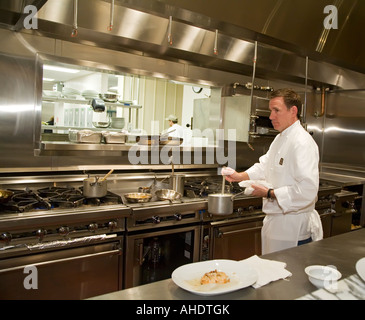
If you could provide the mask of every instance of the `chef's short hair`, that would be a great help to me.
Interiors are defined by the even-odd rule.
[[[284,89],[279,89],[272,92],[270,97],[271,99],[279,97],[283,97],[284,102],[289,111],[292,106],[296,106],[298,111],[297,114],[298,119],[300,119],[302,108],[302,104],[300,95],[293,90],[288,88],[282,88]]]

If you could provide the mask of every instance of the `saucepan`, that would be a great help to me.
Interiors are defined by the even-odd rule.
[[[244,193],[244,191],[233,195],[225,193],[209,194],[208,197],[208,211],[210,214],[221,215],[228,215],[233,213],[233,206],[234,198],[243,193]]]
[[[107,193],[107,182],[106,178],[112,173],[114,169],[112,169],[102,178],[100,180],[98,176],[95,177],[91,177],[83,180],[83,195],[87,198],[99,198],[104,197]]]

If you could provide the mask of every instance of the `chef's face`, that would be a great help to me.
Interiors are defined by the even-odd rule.
[[[269,103],[269,108],[271,112],[269,117],[271,121],[274,128],[280,132],[284,131],[287,128],[294,123],[297,119],[296,115],[297,113],[297,106],[292,106],[289,110],[287,107],[284,102],[284,101],[283,97],[278,97],[271,99]]]

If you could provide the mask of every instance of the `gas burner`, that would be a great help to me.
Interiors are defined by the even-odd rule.
[[[122,198],[118,195],[109,191],[107,191],[107,193],[104,197],[96,198],[84,198],[84,203],[90,205],[98,206],[104,204],[122,204],[123,202]],[[82,195],[82,193],[83,187],[79,187],[81,188],[79,189]]]
[[[8,190],[14,192],[14,194],[8,202],[0,203],[0,212],[7,213],[19,213],[37,210],[50,210],[56,208],[72,208],[81,207],[85,205],[96,206],[111,204],[118,204],[123,203],[121,197],[118,195],[108,191],[106,196],[99,198],[87,198],[83,195],[82,188],[78,189],[71,187],[48,187],[32,191],[27,188],[24,190]]]
[[[7,212],[20,212],[29,211],[33,209],[37,209],[48,210],[52,208],[52,206],[47,200],[42,198],[36,193],[28,189],[23,190],[9,190],[15,193],[10,200],[5,203],[1,203],[0,210]]]
[[[37,192],[41,197],[46,198],[62,197],[67,199],[76,195],[77,196],[82,195],[81,191],[72,187],[48,187],[46,188],[38,189]]]
[[[190,179],[185,182],[184,188],[187,196],[191,198],[198,197],[207,197],[209,194],[220,193],[222,192],[222,177],[211,177],[203,180],[203,181],[195,179]],[[225,192],[228,193],[234,194],[242,192],[244,190],[236,183],[229,183],[227,182],[225,186]]]
[[[85,197],[83,195],[81,191],[71,187],[67,188],[59,187],[47,187],[49,188],[38,189],[37,192],[42,198],[46,198],[52,205],[52,207],[56,207],[67,208],[77,207],[81,206],[84,202]]]

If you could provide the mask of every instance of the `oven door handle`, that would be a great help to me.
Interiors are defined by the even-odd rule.
[[[346,210],[338,212],[335,212],[334,217],[340,217],[344,215],[349,214],[357,213],[358,212],[354,209],[346,209]]]
[[[31,245],[26,245],[26,247],[30,250],[39,250],[53,248],[65,247],[77,244],[83,244],[92,242],[105,240],[117,237],[117,234],[111,234],[109,235],[103,234],[99,235],[89,236],[79,238],[75,238],[66,240],[45,242],[43,243],[41,242],[37,244]]]
[[[70,261],[84,259],[95,257],[98,257],[110,255],[121,255],[122,253],[122,249],[118,249],[96,253],[79,256],[65,258],[47,261],[24,265],[0,270],[0,273],[4,273],[12,271],[23,270],[27,267],[32,266],[43,266],[55,264],[57,263]]]
[[[232,231],[222,232],[218,229],[217,232],[218,230],[216,237],[219,238],[223,238],[223,236],[228,236],[243,232],[250,231],[256,231],[261,230],[262,226],[258,227],[248,228],[245,228],[241,229]]]
[[[31,251],[34,250],[41,250],[53,248],[62,248],[77,244],[82,244],[111,239],[117,237],[117,234],[111,234],[109,235],[103,234],[100,235],[90,236],[80,238],[76,238],[65,240],[59,240],[46,242],[42,242],[35,244],[23,244],[11,245],[0,248],[0,251],[3,251],[16,248],[25,248]]]
[[[145,257],[146,257],[150,250],[150,247],[147,248],[146,252],[144,252],[144,248],[143,243],[140,243],[139,246],[139,255],[138,262],[139,260],[139,265],[142,266],[145,261]]]

